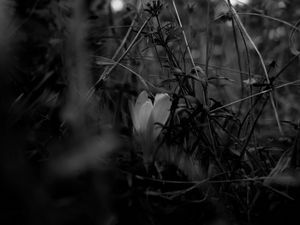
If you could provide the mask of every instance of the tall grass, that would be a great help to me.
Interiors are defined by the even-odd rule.
[[[5,64],[5,57],[1,53],[1,78],[8,84],[1,92],[1,120],[6,125],[1,128],[1,175],[6,184],[3,192],[8,206],[6,220],[11,224],[121,224],[125,223],[144,224],[206,224],[223,223],[260,224],[279,221],[286,216],[283,212],[273,218],[280,202],[287,208],[292,205],[290,218],[297,215],[293,210],[299,206],[299,164],[299,105],[297,100],[299,80],[296,74],[299,64],[299,53],[296,38],[299,31],[297,18],[288,17],[282,7],[292,11],[292,5],[270,5],[272,1],[253,1],[250,5],[232,6],[230,1],[128,1],[127,8],[120,12],[113,12],[108,1],[72,1],[63,0],[49,2],[43,1],[34,3],[22,12],[19,1],[0,1],[0,41],[2,46],[16,48],[9,57],[13,63]],[[159,98],[168,105],[171,100],[171,107],[162,106],[154,108]],[[274,9],[268,14],[259,12],[260,7]],[[13,220],[15,214],[20,215],[19,219]],[[154,112],[149,115],[146,106]],[[18,14],[14,15],[14,5]]]

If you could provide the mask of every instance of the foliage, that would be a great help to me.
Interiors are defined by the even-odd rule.
[[[78,1],[62,0],[15,1],[1,0],[0,5],[0,42],[1,47],[0,64],[0,112],[1,178],[4,184],[1,188],[1,224],[226,224],[291,224],[296,219],[299,205],[300,166],[299,89],[299,27],[300,5],[298,1],[253,0],[248,4],[232,5],[230,1],[221,0],[207,1],[181,0],[150,1],[126,0],[126,8],[114,12],[108,0]]]

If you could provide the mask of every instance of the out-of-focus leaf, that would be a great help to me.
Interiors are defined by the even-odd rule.
[[[299,172],[295,173],[289,172],[287,173],[279,174],[269,178],[270,179],[267,179],[269,183],[274,184],[288,186],[299,186],[300,184],[300,174]]]
[[[225,22],[230,19],[231,19],[230,11],[229,8],[224,1],[219,1],[219,2],[216,6],[214,12],[214,20],[217,21]]]
[[[292,149],[288,149],[290,150],[286,150],[282,155],[276,165],[272,170],[268,176],[268,178],[263,183],[267,185],[271,183],[273,179],[277,177],[282,176],[286,170],[290,167],[291,159]]]
[[[299,55],[300,53],[300,52],[297,48],[299,47],[299,41],[294,40],[296,39],[295,36],[300,34],[297,34],[295,29],[294,28],[290,34],[289,39],[289,44],[291,53],[295,55]],[[295,25],[297,28],[300,24],[300,21],[299,19]]]
[[[105,66],[112,65],[114,64],[114,60],[101,56],[97,56],[96,64],[100,66]]]
[[[254,78],[248,78],[250,79],[243,80],[243,83],[247,85],[252,85],[258,83],[258,80]]]
[[[73,148],[70,153],[62,156],[54,161],[50,166],[51,170],[55,173],[62,176],[74,175],[87,170],[97,168],[103,168],[107,166],[109,159],[110,154],[119,146],[119,140],[112,134],[106,134],[101,136],[92,137],[88,139],[83,143],[78,146]]]

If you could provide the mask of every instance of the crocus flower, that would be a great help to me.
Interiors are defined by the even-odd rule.
[[[172,104],[169,94],[156,94],[153,104],[146,91],[142,91],[139,95],[134,105],[132,106],[131,111],[134,129],[136,133],[144,138],[146,138],[150,141],[154,141],[159,135],[161,131],[163,125],[166,123],[170,113],[171,104]]]

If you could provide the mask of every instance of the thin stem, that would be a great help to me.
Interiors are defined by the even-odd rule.
[[[222,106],[217,108],[210,111],[209,113],[213,113],[220,110],[228,107],[241,102],[257,96],[259,96],[270,92],[274,90],[272,89],[279,89],[296,83],[300,82],[300,78],[299,80],[297,80],[283,84],[273,88],[265,90],[260,92],[244,98],[237,100]]]
[[[112,58],[112,60],[115,60],[121,51],[125,44],[128,39],[128,38],[130,34],[133,29],[135,21],[137,17],[137,13],[132,21],[130,26],[126,33],[126,34],[118,48],[115,52]],[[104,73],[107,73],[108,72],[108,68],[110,67],[105,67]]]
[[[283,20],[277,18],[262,14],[254,13],[236,13],[239,15],[244,15],[257,16],[262,17],[268,19],[270,19],[276,21],[280,23],[282,23],[298,31],[299,33],[300,31],[300,29],[292,24]]]
[[[233,18],[232,21],[231,19],[233,30],[232,28],[233,33],[234,41],[236,49],[237,58],[238,62],[238,66],[239,70],[240,71],[242,71],[241,58],[241,56],[238,43],[237,34]],[[245,97],[244,96],[244,87],[243,78],[243,74],[240,72],[240,78],[241,92],[241,98]],[[242,103],[241,105],[240,103],[238,113],[237,115],[240,115],[242,107]]]
[[[111,72],[112,72],[121,61],[124,58],[134,45],[136,41],[139,37],[141,33],[152,17],[149,17],[143,24],[130,44],[126,50],[120,57],[112,66],[108,71],[104,71],[101,75],[100,77],[89,91],[87,97],[89,98],[93,95],[95,91],[95,87],[103,80],[106,80]]]
[[[261,63],[267,84],[269,84],[270,86],[271,83],[263,58],[257,47],[248,33],[246,29],[240,19],[234,7],[230,6],[229,7],[231,12],[234,17],[234,18],[239,26],[242,30],[253,47],[258,56]],[[275,116],[279,130],[280,133],[283,134],[283,131],[281,126],[279,117],[275,102],[275,100],[272,92],[270,92],[270,96],[271,104],[272,105]],[[225,0],[224,1],[227,3],[227,1]]]
[[[202,76],[201,78],[196,68],[194,67],[196,67],[191,51],[189,46],[185,32],[183,28],[181,20],[177,9],[176,4],[174,0],[172,0],[172,2],[176,15],[177,20],[181,29],[185,44],[188,51],[189,56],[193,67],[197,76],[200,80],[203,80]],[[216,148],[213,135],[211,123],[209,116],[209,114],[207,114],[208,128],[209,128],[210,136],[213,148],[215,159],[219,167],[223,172],[225,171],[223,167],[216,154]],[[207,89],[207,81],[201,82],[202,84],[203,94],[203,98],[206,108],[208,108]],[[207,55],[206,66],[207,68],[208,66],[209,60]],[[209,21],[209,11],[208,13],[208,23]],[[209,8],[209,1],[208,3],[208,10]],[[206,74],[206,78],[207,80],[207,76]]]

